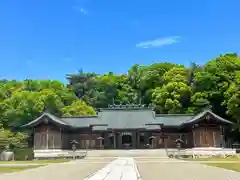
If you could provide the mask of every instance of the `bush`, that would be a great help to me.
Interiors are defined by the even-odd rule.
[[[173,158],[175,156],[173,154],[169,154],[168,156],[169,158]]]
[[[27,159],[25,158],[28,157],[27,161],[28,160],[32,160],[34,158],[33,149],[31,148],[17,148],[13,150],[15,151],[14,152],[15,160],[19,161],[23,161]]]
[[[188,159],[194,157],[191,155],[180,155],[181,158]]]

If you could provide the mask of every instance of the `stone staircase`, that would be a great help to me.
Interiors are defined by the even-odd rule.
[[[167,158],[167,155],[165,149],[146,149],[142,150],[88,150],[87,153],[87,157],[122,157],[154,157],[163,158]]]

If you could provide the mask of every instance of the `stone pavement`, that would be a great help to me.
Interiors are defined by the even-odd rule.
[[[102,169],[97,172],[91,177],[85,179],[87,180],[139,180],[140,178],[139,172],[138,172],[136,164],[133,158],[118,158],[117,160],[113,161],[106,166]]]
[[[94,160],[94,163],[91,163],[91,160],[87,160],[81,159],[83,160],[78,160],[65,163],[57,164],[53,164],[46,166],[40,167],[19,172],[12,173],[0,174],[0,180],[83,180],[88,177],[92,175],[92,174],[106,165],[110,162],[111,162],[111,159],[107,160],[97,160],[99,161]]]
[[[191,162],[181,161],[175,159],[171,159],[164,157],[145,157],[130,157],[120,158],[108,157],[110,158],[102,157],[88,157],[85,159],[73,161],[61,164],[54,164],[34,169],[30,169],[25,171],[0,175],[0,180],[104,180],[152,180],[240,180],[240,172],[234,172],[232,171],[214,167],[212,167],[195,162]]]
[[[142,180],[240,180],[240,172],[236,172],[215,167],[213,167],[201,164],[197,162],[190,162],[182,161],[174,159],[163,159],[153,158],[155,159],[137,158],[136,161]]]

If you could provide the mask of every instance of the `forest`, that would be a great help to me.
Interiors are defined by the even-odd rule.
[[[47,111],[58,116],[71,116],[92,115],[96,114],[96,109],[106,107],[110,104],[140,104],[152,105],[157,113],[171,114],[176,113],[180,114],[191,113],[196,113],[208,108],[220,116],[228,119],[235,123],[233,130],[234,137],[239,140],[240,124],[240,57],[234,53],[229,54],[220,55],[214,59],[210,60],[203,65],[192,63],[187,66],[165,62],[155,63],[148,66],[136,64],[128,70],[125,74],[117,75],[112,72],[105,74],[97,74],[93,72],[85,72],[81,70],[76,74],[71,74],[65,75],[69,83],[65,84],[56,80],[37,80],[27,79],[23,81],[0,79],[0,136],[1,140],[8,144],[19,146],[30,136],[28,134],[18,130],[20,126],[38,117],[42,112]]]

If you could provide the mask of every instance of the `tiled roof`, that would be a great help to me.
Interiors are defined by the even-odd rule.
[[[160,127],[154,126],[155,125],[151,126],[146,125],[146,124],[154,122],[154,114],[152,110],[150,109],[101,109],[99,113],[99,123],[104,124],[108,124],[108,126],[107,127],[103,127],[97,126],[94,128],[97,130],[109,128],[107,129],[139,129],[143,128],[150,129],[155,129]]]
[[[69,126],[69,124],[68,124],[65,122],[64,122],[59,118],[49,113],[43,113],[43,114],[34,120],[23,126],[24,127],[30,126],[34,126],[38,124],[44,120],[44,116],[45,117],[49,118],[47,119],[53,122],[54,123],[65,126]]]
[[[211,110],[204,110],[204,111],[196,115],[191,119],[184,124],[188,124],[195,123],[204,118],[208,115],[209,115],[213,116],[216,120],[220,122],[229,124],[233,124],[232,122],[225,119],[212,112]]]
[[[34,126],[40,123],[44,119],[43,117],[47,116],[52,122],[63,126],[67,126],[71,127],[80,128],[93,126],[93,130],[119,129],[159,129],[159,124],[163,124],[165,126],[176,127],[180,127],[188,124],[195,123],[206,117],[207,115],[211,115],[218,121],[224,123],[233,124],[233,123],[220,117],[209,110],[206,110],[196,115],[190,114],[157,114],[156,117],[154,111],[148,108],[133,108],[123,109],[120,108],[116,109],[101,109],[97,116],[91,116],[69,117],[57,117],[53,115],[48,113],[43,113],[40,117],[23,126],[27,127],[30,126]],[[146,125],[151,124],[153,125]]]
[[[88,127],[92,124],[95,124],[99,122],[98,119],[98,117],[96,116],[88,116],[90,117],[84,116],[81,116],[77,117],[60,117],[61,121],[74,127]]]
[[[180,126],[180,125],[185,123],[193,118],[194,115],[192,114],[157,114],[156,116],[156,120],[155,120],[157,123],[161,123],[165,125],[163,126]]]

